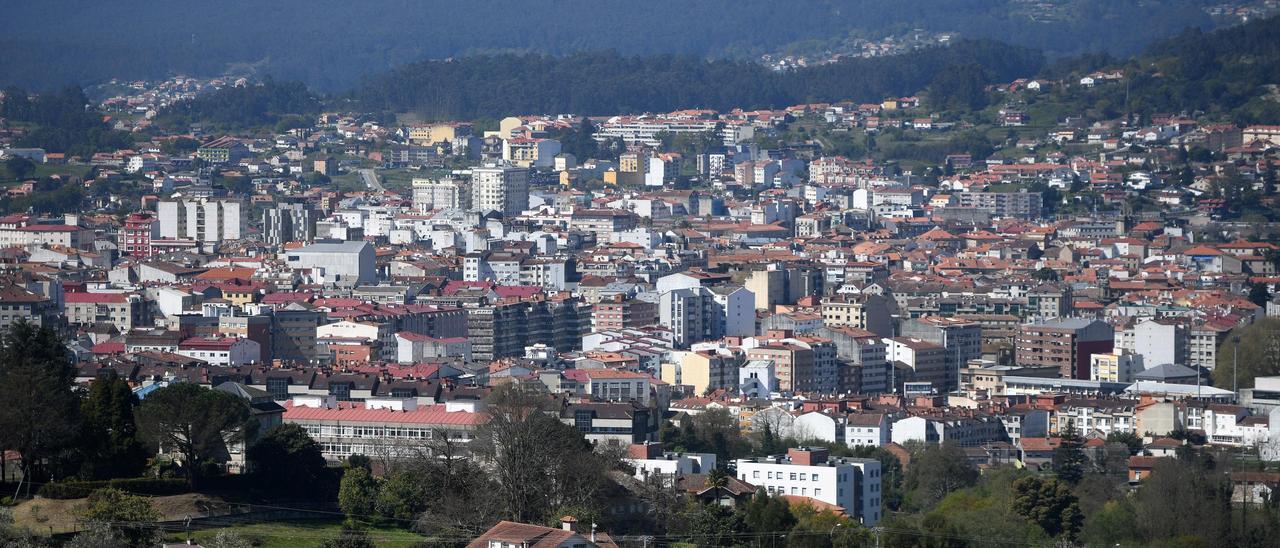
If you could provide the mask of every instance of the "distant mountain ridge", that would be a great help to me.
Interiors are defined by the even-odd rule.
[[[412,111],[434,119],[498,117],[514,113],[574,113],[591,115],[671,111],[684,108],[778,108],[803,102],[879,101],[888,96],[910,95],[926,88],[951,67],[970,67],[977,86],[1037,72],[1045,61],[1040,52],[991,41],[962,41],[951,46],[925,49],[897,56],[847,60],[780,73],[746,61],[705,61],[694,57],[672,55],[629,57],[614,52],[573,54],[561,57],[529,55],[474,56],[451,61],[429,61],[411,64],[370,78],[351,95],[358,105],[371,110]]]
[[[0,22],[0,85],[19,85],[38,90],[69,84],[85,85],[112,79],[158,78],[177,73],[210,76],[223,74],[230,66],[283,80],[299,80],[326,94],[352,88],[365,77],[420,60],[508,52],[562,55],[586,51],[616,50],[625,55],[681,54],[701,58],[746,59],[796,43],[892,30],[957,31],[962,38],[999,40],[1045,51],[1052,57],[1099,50],[1122,56],[1138,52],[1152,41],[1191,27],[1208,29],[1216,24],[1202,11],[1204,0],[1145,0],[1141,2],[1102,0],[1061,0],[1049,3],[1006,0],[795,0],[782,3],[771,0],[487,0],[479,3],[450,0],[224,0],[212,3],[189,0],[115,0],[107,3],[84,0],[52,0],[35,2],[8,2]]]

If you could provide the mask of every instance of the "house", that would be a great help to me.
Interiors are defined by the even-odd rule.
[[[870,447],[881,447],[891,442],[892,425],[887,414],[881,413],[855,413],[847,416],[844,424],[845,430],[844,441],[851,447],[865,446]]]
[[[717,504],[723,506],[736,507],[747,504],[760,488],[732,476],[728,476],[723,486],[708,485],[708,474],[686,474],[675,477],[675,488],[682,490],[697,499],[701,504]]]
[[[662,444],[658,442],[646,442],[629,445],[627,457],[622,460],[632,465],[635,470],[634,476],[640,480],[644,480],[653,475],[660,475],[672,478],[683,475],[694,474],[704,474],[715,468],[716,462],[716,455],[709,453],[686,453],[664,452]]]
[[[1158,460],[1165,457],[1158,457],[1137,455],[1129,457],[1128,464],[1128,480],[1130,484],[1136,484],[1148,478],[1151,474]]]
[[[561,528],[546,527],[503,520],[467,544],[468,548],[616,548],[617,544],[605,534],[596,532],[593,523],[591,533],[586,535],[576,533],[573,528],[577,520],[569,516],[564,516]]]
[[[212,365],[230,366],[234,367],[254,363],[261,361],[261,344],[253,340],[230,337],[191,337],[178,344],[177,354],[184,356],[203,360]]]

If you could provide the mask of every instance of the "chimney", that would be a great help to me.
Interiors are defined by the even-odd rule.
[[[818,465],[827,462],[828,450],[824,448],[803,447],[788,449],[787,455],[791,460],[793,464],[809,466]]]
[[[565,515],[561,519],[561,526],[562,530],[571,532],[574,531],[574,525],[577,520],[572,516]]]
[[[635,459],[652,459],[661,457],[663,453],[663,444],[659,442],[643,442],[645,443],[631,444],[628,448],[628,457]]]

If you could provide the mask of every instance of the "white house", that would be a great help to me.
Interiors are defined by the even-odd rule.
[[[686,453],[664,452],[661,443],[653,442],[647,442],[642,444],[631,444],[628,449],[628,457],[623,460],[631,464],[635,470],[634,477],[642,481],[655,474],[671,477],[690,474],[705,474],[716,467],[716,454],[704,453]]]
[[[767,398],[778,389],[774,362],[767,360],[751,360],[739,369],[739,392],[746,398]]]
[[[851,447],[867,446],[872,447],[881,447],[891,442],[892,425],[887,415],[882,413],[855,413],[847,416],[845,422],[845,432],[844,439],[846,444]]]
[[[257,362],[261,360],[261,347],[259,343],[253,340],[230,337],[193,337],[179,343],[177,354],[192,358],[203,360],[211,365],[224,366],[239,366]]]
[[[812,411],[801,415],[795,420],[792,426],[792,436],[801,439],[814,439],[832,443],[843,443],[845,432],[845,418],[840,415],[833,415],[817,411]]]

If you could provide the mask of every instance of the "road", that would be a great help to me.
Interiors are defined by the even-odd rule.
[[[357,171],[364,183],[372,190],[379,193],[386,192],[386,190],[379,180],[374,169],[361,169]]]

